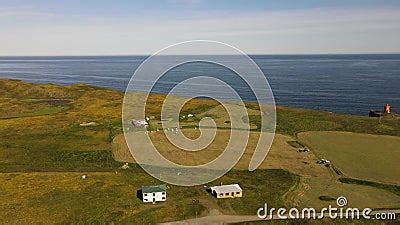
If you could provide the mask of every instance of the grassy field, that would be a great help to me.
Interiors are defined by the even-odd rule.
[[[400,137],[382,136],[344,132],[305,132],[298,135],[298,139],[310,146],[321,158],[329,159],[341,172],[350,177],[359,179],[392,184],[400,185],[400,170],[398,169],[400,158]]]
[[[329,171],[315,163],[317,159],[313,154],[299,153],[298,150],[287,143],[295,139],[286,135],[276,134],[272,147],[266,158],[260,166],[259,169],[282,169],[299,175],[308,177],[329,176]],[[226,145],[229,139],[230,132],[227,130],[218,130],[216,137],[213,142],[202,151],[192,152],[184,151],[167,142],[166,138],[161,131],[150,134],[154,144],[162,155],[173,162],[185,165],[198,165],[206,163],[214,159],[223,152]],[[113,155],[116,160],[122,162],[135,162],[127,146],[123,134],[116,136],[113,142]],[[234,168],[238,170],[248,170],[248,166],[258,140],[258,132],[251,132],[248,144],[243,156]],[[189,138],[197,136],[198,130],[191,129],[183,130],[183,133]]]
[[[168,192],[168,202],[154,205],[142,204],[136,197],[136,191],[143,185],[160,183],[134,164],[130,164],[130,168],[126,170],[121,169],[122,161],[129,161],[122,139],[121,110],[123,94],[117,91],[83,85],[61,86],[49,84],[44,85],[32,84],[20,81],[0,80],[0,219],[2,223],[136,223],[151,223],[189,218],[193,218],[197,210],[200,216],[207,214],[210,209],[216,209],[223,213],[242,214],[254,214],[256,209],[266,202],[277,207],[285,205],[292,205],[297,202],[309,202],[316,205],[326,204],[318,197],[323,196],[335,197],[338,193],[335,187],[351,190],[349,196],[358,195],[361,200],[364,192],[381,198],[367,198],[363,201],[385,206],[396,206],[399,196],[389,191],[390,187],[361,183],[340,182],[333,174],[331,170],[316,164],[319,149],[309,153],[300,153],[292,145],[297,140],[295,134],[302,131],[343,130],[356,132],[399,136],[400,132],[399,120],[393,117],[379,121],[375,119],[282,107],[278,107],[278,122],[276,139],[266,161],[261,165],[261,169],[254,172],[246,171],[255,141],[259,122],[259,109],[251,103],[247,104],[253,130],[246,153],[235,169],[212,184],[237,182],[244,188],[244,198],[238,199],[217,200],[207,193],[203,186],[190,188],[171,186]],[[194,138],[199,135],[193,128],[199,120],[207,116],[215,118],[219,127],[218,137],[209,148],[208,154],[201,155],[206,159],[217,155],[228,138],[229,123],[226,114],[216,101],[205,99],[194,99],[186,103],[181,114],[195,113],[196,117],[190,120],[181,121],[187,128],[183,130],[186,136]],[[173,152],[171,146],[165,145],[165,137],[158,132],[152,134],[166,154],[172,160],[182,157],[191,158],[181,151]],[[146,115],[155,116],[155,120],[159,119],[160,105],[166,96],[154,94],[149,100]],[[80,123],[96,122],[94,126],[80,127]],[[202,163],[201,159],[192,162],[188,159],[187,163]],[[200,199],[199,205],[193,204],[193,199]],[[351,197],[351,201],[358,204],[355,197]],[[82,180],[81,175],[87,175],[88,179]],[[346,169],[337,166],[347,174]],[[115,151],[116,145],[121,151]],[[321,190],[308,192],[304,190]]]
[[[189,193],[184,189],[171,187],[168,191],[168,198],[172,200],[162,204],[152,205],[144,205],[136,196],[136,191],[141,188],[141,184],[151,184],[157,182],[139,170],[131,171],[105,172],[98,172],[86,173],[87,177],[84,181],[80,178],[83,173],[64,172],[30,173],[13,173],[1,175],[1,185],[2,190],[1,197],[8,200],[7,204],[2,205],[0,213],[3,223],[41,223],[48,224],[57,221],[57,223],[105,223],[128,221],[136,221],[142,219],[140,214],[150,211],[155,214],[164,216],[147,217],[149,222],[153,223],[164,220],[191,217],[195,215],[194,207],[190,204],[190,199],[186,197],[180,202],[175,196],[182,196],[182,193]],[[202,190],[195,187],[191,194],[195,197],[201,194]],[[206,209],[200,204],[197,212],[200,214]]]
[[[55,114],[66,110],[67,109],[66,107],[58,106],[49,106],[51,107],[44,108],[37,111],[21,113],[13,115],[4,116],[0,119],[8,119],[15,118],[30,117],[42,116],[46,115]]]
[[[276,132],[295,136],[297,133],[307,131],[341,131],[361,133],[396,136],[400,136],[400,116],[392,115],[378,119],[380,118],[372,118],[365,116],[355,116],[318,111],[306,109],[297,109],[281,106],[277,106],[277,127]],[[260,121],[260,116],[254,115],[250,115],[250,121],[259,127]],[[251,109],[253,107],[250,103]]]
[[[312,207],[320,209],[330,204],[336,206],[336,199],[340,196],[344,196],[347,198],[349,206],[363,208],[367,207],[374,208],[398,208],[400,205],[400,196],[384,189],[374,187],[365,185],[349,184],[343,183],[335,179],[317,177],[319,178],[302,178],[302,187],[296,190],[293,194],[293,200],[291,201],[295,206],[302,207]]]
[[[126,170],[118,170],[111,172],[42,172],[20,173],[6,173],[0,174],[0,196],[2,200],[0,207],[0,216],[2,223],[52,223],[56,221],[60,223],[101,223],[106,222],[149,223],[162,222],[174,220],[192,218],[196,212],[200,215],[207,213],[207,209],[204,205],[215,205],[220,211],[228,213],[240,213],[247,214],[252,213],[259,205],[263,205],[263,200],[275,205],[285,205],[281,197],[296,181],[296,176],[281,170],[260,170],[251,174],[254,179],[248,180],[249,173],[233,171],[214,183],[223,182],[235,182],[240,181],[246,192],[247,197],[242,200],[230,199],[226,201],[218,201],[206,192],[202,186],[194,187],[183,187],[169,186],[167,193],[168,202],[153,205],[149,204],[143,204],[136,196],[136,192],[142,185],[157,184],[156,180],[137,167]],[[193,205],[193,199],[199,199],[199,205]],[[84,174],[88,177],[84,180],[80,178]],[[264,179],[267,175],[270,179]]]
[[[314,179],[305,178],[301,179],[301,185],[295,192],[291,193],[290,197],[295,204],[302,206],[312,206],[318,208],[324,207],[329,202],[334,203],[333,199],[339,196],[346,196],[350,206],[377,208],[400,208],[400,194],[399,177],[397,165],[400,148],[400,138],[391,136],[363,134],[346,132],[340,132],[314,131],[312,132],[304,132],[298,134],[299,141],[307,145],[314,153],[319,158],[325,158],[331,161],[330,169],[332,176],[328,177],[318,177]]]
[[[151,223],[189,218],[194,217],[196,210],[201,216],[211,207],[227,213],[250,213],[250,210],[234,201],[221,204],[206,192],[202,186],[190,188],[172,186],[168,191],[168,202],[161,204],[143,204],[136,197],[136,191],[143,185],[159,183],[137,166],[133,165],[127,170],[120,169],[123,163],[113,160],[111,149],[114,137],[122,132],[121,123],[121,115],[122,93],[115,91],[83,85],[77,85],[64,87],[53,85],[35,85],[18,81],[2,81],[0,83],[0,105],[1,103],[0,136],[0,217],[2,223],[100,223],[106,222],[135,223]],[[283,205],[283,195],[297,181],[297,176],[282,170],[259,170],[254,173],[239,171],[230,173],[217,182],[237,182],[257,194],[250,194],[246,200],[258,206],[264,198],[269,199],[278,205]],[[207,100],[192,100],[183,109],[198,114],[216,106],[215,102]],[[159,111],[158,105],[164,96],[155,94],[150,100],[149,114],[155,114]],[[260,177],[269,176],[269,180],[249,180],[249,176]],[[80,127],[79,123],[96,122],[96,126]],[[192,203],[193,198],[201,202],[197,206]],[[261,185],[262,194],[256,191],[257,185]],[[62,106],[63,110],[48,110]],[[82,180],[81,175],[86,175],[88,179]]]

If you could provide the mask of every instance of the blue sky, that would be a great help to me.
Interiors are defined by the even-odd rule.
[[[22,1],[0,1],[0,55],[93,55],[116,54],[150,54],[164,47],[179,42],[196,39],[206,39],[224,42],[237,47],[250,54],[365,53],[377,53],[400,52],[400,1],[390,0],[379,1],[365,0],[361,1],[341,0],[330,1],[302,0],[251,1],[237,0],[170,0],[140,1]]]

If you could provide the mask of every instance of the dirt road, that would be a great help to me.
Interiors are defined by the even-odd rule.
[[[170,222],[166,223],[162,223],[162,225],[198,225],[203,224],[214,225],[218,225],[234,223],[247,222],[266,220],[275,220],[282,219],[275,215],[272,218],[268,217],[265,219],[261,219],[256,215],[209,215],[211,216],[207,216],[198,218],[179,221]],[[376,215],[379,214],[396,214],[397,219],[400,213],[400,210],[375,210],[371,212],[371,218]],[[329,214],[328,213],[324,213],[324,217],[329,218]],[[317,218],[322,214],[318,213],[317,212],[316,216]],[[362,217],[361,214],[360,217]],[[284,215],[287,216],[289,215]]]

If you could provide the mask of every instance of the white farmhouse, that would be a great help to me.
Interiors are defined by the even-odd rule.
[[[223,185],[210,187],[210,188],[212,195],[216,197],[217,198],[233,198],[242,197],[242,190],[239,184],[231,184],[229,185]]]
[[[154,202],[166,201],[166,186],[164,183],[163,185],[145,186],[142,187],[142,199],[145,203],[149,202],[156,203]]]

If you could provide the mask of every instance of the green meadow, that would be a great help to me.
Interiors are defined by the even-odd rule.
[[[189,187],[180,187],[169,185],[166,203],[144,204],[136,196],[141,186],[160,183],[127,158],[115,156],[115,149],[122,145],[118,140],[122,132],[121,113],[123,93],[108,89],[82,85],[65,86],[34,84],[13,80],[0,80],[0,217],[3,223],[120,223],[149,224],[186,219],[206,215],[215,210],[223,214],[255,215],[257,209],[267,202],[275,207],[303,206],[307,203],[320,207],[327,203],[321,196],[328,196],[335,199],[339,194],[349,196],[352,205],[366,205],[369,201],[378,207],[400,208],[400,194],[390,190],[397,188],[400,182],[398,176],[384,174],[396,168],[394,153],[380,155],[385,163],[367,163],[381,154],[376,148],[387,145],[392,147],[382,147],[382,151],[397,152],[400,133],[400,120],[395,116],[380,119],[282,107],[277,108],[278,121],[277,128],[278,134],[270,153],[260,169],[250,172],[245,169],[247,164],[246,159],[233,170],[207,186],[232,183],[239,183],[244,191],[244,197],[236,199],[216,199],[207,193],[203,186]],[[197,118],[182,122],[188,135],[196,136],[192,131],[200,119],[207,116],[215,118],[220,128],[229,129],[225,113],[216,101],[205,99],[193,99],[184,106],[182,113],[195,113]],[[158,119],[164,95],[151,95],[146,113]],[[260,110],[252,103],[247,103],[254,133],[259,131]],[[343,174],[337,174],[333,168],[315,164],[320,157],[328,158]],[[299,153],[293,143],[308,146],[312,151],[308,153]],[[358,194],[360,189],[378,196],[364,199]],[[120,168],[126,161],[130,162],[128,170]],[[367,156],[360,161],[358,154],[361,150]],[[383,173],[371,174],[372,170],[379,170]],[[92,126],[79,125],[94,122]],[[224,143],[222,138],[216,149]],[[377,140],[373,144],[366,140]],[[363,133],[359,134],[349,134],[344,132]],[[338,145],[343,146],[337,151]],[[347,160],[353,160],[350,165]],[[325,131],[338,131],[333,133]]]

